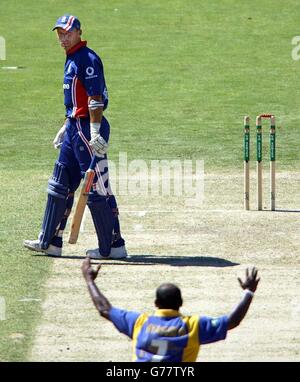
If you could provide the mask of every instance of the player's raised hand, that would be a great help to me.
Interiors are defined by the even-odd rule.
[[[258,271],[254,266],[250,271],[247,267],[246,272],[246,277],[245,281],[242,281],[241,278],[238,278],[238,280],[242,289],[248,289],[254,293],[260,280],[260,278],[257,278],[257,275]]]
[[[81,268],[83,275],[86,280],[94,280],[97,278],[99,271],[101,267],[101,264],[99,264],[95,271],[92,267],[91,262],[89,257],[87,257],[83,262]]]

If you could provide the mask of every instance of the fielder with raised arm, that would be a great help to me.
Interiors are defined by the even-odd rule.
[[[113,323],[117,330],[133,340],[133,361],[142,362],[192,362],[196,361],[200,346],[226,339],[227,331],[237,327],[245,316],[251,303],[259,281],[256,269],[246,270],[245,282],[238,278],[241,287],[244,291],[244,295],[235,309],[228,315],[224,315],[216,318],[196,315],[188,316],[180,314],[180,308],[183,303],[180,289],[174,284],[166,283],[157,288],[155,303],[157,310],[154,314],[148,314],[129,311],[112,306],[108,300],[101,292],[95,283],[101,264],[94,270],[91,265],[90,259],[86,258],[82,265],[82,272],[87,284],[91,298],[100,315]]]
[[[57,34],[59,42],[66,52],[66,59],[64,73],[64,102],[66,109],[66,121],[53,141],[55,148],[60,148],[59,157],[55,164],[53,174],[48,183],[48,198],[41,230],[38,240],[27,240],[23,242],[26,248],[52,256],[58,256],[62,255],[63,234],[73,203],[75,190],[77,189],[84,174],[90,166],[93,155],[97,155],[97,163],[95,169],[96,174],[87,203],[90,210],[98,238],[99,248],[87,251],[87,256],[98,259],[107,258],[125,258],[127,254],[124,241],[121,235],[116,200],[110,188],[108,173],[107,153],[110,130],[110,126],[103,113],[108,104],[108,95],[105,81],[102,61],[96,53],[87,47],[87,42],[81,40],[81,26],[78,18],[72,15],[64,15],[58,19],[53,29]]]

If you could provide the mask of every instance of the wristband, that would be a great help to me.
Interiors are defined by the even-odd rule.
[[[99,136],[100,130],[100,126],[102,125],[98,122],[90,122],[90,129],[91,139],[94,139],[98,134]]]
[[[90,122],[90,125],[91,129],[95,130],[95,132],[96,130],[98,134],[99,132],[99,131],[101,124],[100,122]]]
[[[250,291],[249,289],[245,289],[244,291],[245,295],[250,295],[248,296],[254,297],[254,292]]]

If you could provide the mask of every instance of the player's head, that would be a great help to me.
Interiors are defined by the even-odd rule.
[[[52,30],[56,30],[59,41],[62,47],[67,51],[69,50],[74,46],[81,41],[81,25],[79,20],[76,16],[70,15],[63,15],[57,19],[55,26]]]
[[[156,296],[155,305],[160,309],[172,309],[177,310],[181,307],[183,302],[180,289],[175,285],[170,283],[164,283],[157,288],[156,292]]]

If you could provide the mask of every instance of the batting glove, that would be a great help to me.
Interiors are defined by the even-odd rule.
[[[62,145],[64,138],[66,129],[66,125],[64,124],[58,132],[53,141],[53,144],[55,149],[59,149]]]
[[[103,157],[107,152],[108,148],[108,144],[100,134],[98,134],[98,135],[90,140],[90,145],[93,149],[96,156],[101,157]]]

